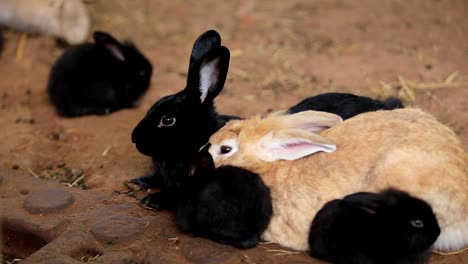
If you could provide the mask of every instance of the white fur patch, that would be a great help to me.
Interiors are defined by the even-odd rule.
[[[457,251],[464,248],[464,247],[468,246],[468,240],[467,233],[468,235],[468,230],[463,230],[463,226],[458,226],[454,227],[447,227],[443,229],[440,235],[436,241],[434,245],[434,250],[445,252]]]
[[[238,148],[238,143],[236,139],[232,139],[231,137],[231,139],[227,139],[216,145],[212,145],[209,150],[209,151],[212,156],[214,160],[216,160],[221,157],[224,158],[231,156],[237,152]],[[227,146],[231,148],[231,151],[228,153],[221,153],[221,147],[223,146]]]
[[[210,91],[209,90],[214,84],[218,79],[219,73],[217,66],[219,61],[219,59],[215,59],[203,65],[200,71],[200,84],[199,82],[200,98],[202,104],[205,100]]]

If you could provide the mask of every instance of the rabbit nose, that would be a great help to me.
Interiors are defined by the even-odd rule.
[[[132,142],[132,143],[136,143],[140,140],[141,142],[141,129],[142,131],[140,124],[138,124],[134,129],[132,132],[131,136]]]

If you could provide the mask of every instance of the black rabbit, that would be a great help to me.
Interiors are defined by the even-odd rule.
[[[222,166],[215,169],[213,161],[206,147],[189,162],[189,176],[182,182],[176,212],[176,221],[182,231],[223,243],[233,245],[239,248],[247,248],[255,246],[268,225],[272,215],[272,203],[269,189],[263,182],[259,175],[238,167],[228,166]]]
[[[229,67],[230,53],[228,49],[221,45],[221,37],[216,31],[211,30],[204,33],[195,41],[190,60],[186,87],[178,93],[161,98],[151,107],[145,116],[134,129],[132,135],[132,140],[141,153],[152,157],[156,169],[154,173],[137,178],[130,181],[145,188],[159,188],[160,192],[151,194],[142,199],[141,202],[156,209],[169,209],[175,207],[177,189],[182,179],[186,176],[188,160],[208,141],[209,136],[222,126],[228,120],[236,117],[221,116],[215,111],[214,100],[223,88]]]
[[[58,58],[51,70],[48,85],[48,95],[59,114],[68,117],[72,117],[91,114],[106,114],[120,109],[133,107],[136,102],[148,89],[152,72],[152,65],[131,41],[119,42],[107,33],[98,31],[93,33],[94,43],[85,43],[70,47],[65,50],[62,56]]]
[[[393,189],[389,189],[381,193],[368,193],[364,192],[348,195],[342,200],[333,200],[324,205],[313,220],[309,236],[310,254],[317,258],[335,263],[375,263],[382,264],[425,263],[431,254],[430,248],[440,234],[439,225],[431,207],[425,201],[411,196],[407,193]]]
[[[292,107],[287,112],[290,114],[296,113],[308,110],[322,111],[336,114],[342,117],[343,120],[350,118],[361,113],[380,110],[391,110],[399,108],[403,108],[403,104],[399,99],[391,97],[383,101],[378,100],[363,96],[360,96],[348,93],[324,93],[304,99],[304,100]]]

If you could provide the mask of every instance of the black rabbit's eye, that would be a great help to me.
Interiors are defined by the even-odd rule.
[[[163,116],[161,119],[159,124],[158,127],[166,127],[174,125],[176,121],[176,118],[175,117],[167,116]]]
[[[418,228],[423,228],[424,226],[424,224],[422,220],[418,219],[412,219],[414,220],[410,220],[412,221],[410,222],[413,227]]]
[[[229,153],[232,149],[230,146],[221,146],[220,151],[221,154],[225,154]]]

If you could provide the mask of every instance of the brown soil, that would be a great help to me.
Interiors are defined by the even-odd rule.
[[[308,96],[331,91],[348,92],[381,98],[391,95],[398,96],[409,105],[421,108],[433,114],[457,133],[468,150],[468,16],[468,2],[463,0],[439,0],[385,1],[363,0],[359,1],[327,0],[262,1],[258,0],[230,1],[171,1],[123,0],[119,1],[86,1],[92,16],[92,28],[110,32],[119,38],[132,38],[153,64],[154,70],[150,89],[137,108],[124,110],[105,116],[92,116],[70,119],[58,117],[46,97],[46,85],[50,67],[62,51],[53,38],[28,35],[23,49],[19,50],[21,33],[5,31],[5,48],[0,57],[0,122],[2,143],[0,147],[0,165],[3,171],[51,179],[81,188],[88,187],[93,191],[115,196],[129,204],[137,204],[136,200],[124,194],[141,195],[128,189],[123,183],[127,180],[150,172],[152,168],[150,158],[141,155],[130,141],[130,133],[151,105],[162,96],[176,92],[184,87],[189,56],[193,42],[200,33],[211,28],[218,30],[232,55],[229,74],[224,91],[217,99],[217,108],[220,113],[248,116],[287,108]],[[263,249],[239,255],[238,263],[262,263],[261,258],[250,259],[252,254],[265,254]],[[74,258],[91,263],[99,259],[102,250]],[[433,263],[447,263],[450,258],[436,257]],[[279,256],[275,261],[282,262],[287,260]],[[311,258],[300,258],[300,264]],[[437,84],[433,90],[430,86],[431,82]],[[154,212],[146,211],[148,215],[155,216]],[[463,259],[468,262],[468,252]],[[453,263],[464,260],[455,258]]]

